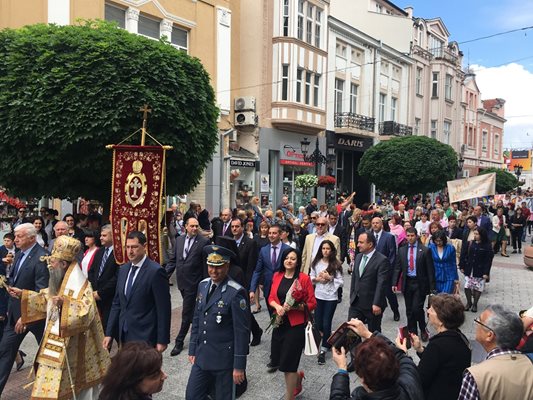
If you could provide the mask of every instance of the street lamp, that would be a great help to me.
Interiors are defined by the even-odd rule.
[[[325,164],[328,162],[328,158],[321,153],[319,149],[319,145],[318,136],[316,139],[315,146],[315,150],[308,156],[310,142],[305,136],[301,143],[301,150],[304,157],[304,161],[316,164],[315,165],[315,175],[318,176],[319,172],[319,164]],[[317,189],[315,186],[314,192],[314,196],[317,197]]]
[[[521,179],[520,178],[522,172],[523,166],[519,165],[515,165],[514,168],[514,172],[517,177],[517,179]]]
[[[461,178],[462,176],[462,172],[465,160],[464,159],[461,155],[457,162],[458,170],[458,178]]]

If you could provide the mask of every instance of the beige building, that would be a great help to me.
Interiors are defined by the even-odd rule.
[[[103,19],[115,21],[121,28],[156,40],[165,35],[176,48],[200,59],[211,78],[212,85],[216,93],[218,106],[221,112],[218,124],[222,140],[222,144],[198,187],[187,197],[199,202],[208,209],[217,212],[220,207],[220,192],[225,180],[222,175],[221,160],[228,153],[229,135],[223,134],[231,131],[233,123],[232,107],[233,99],[232,88],[239,88],[240,62],[239,38],[240,10],[240,0],[35,0],[0,0],[0,29],[5,27],[16,28],[29,24],[42,23],[54,23],[62,25],[75,24],[78,19]],[[158,132],[152,132],[156,137]]]

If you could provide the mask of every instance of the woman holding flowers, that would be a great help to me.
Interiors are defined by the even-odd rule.
[[[300,273],[301,263],[301,253],[291,248],[285,250],[281,256],[281,266],[279,272],[274,273],[270,294],[268,300],[269,305],[275,310],[271,347],[271,365],[279,366],[279,370],[285,374],[286,391],[285,400],[291,400],[302,391],[302,380],[304,376],[303,370],[298,372],[298,368],[302,351],[305,345],[305,328],[307,320],[307,314],[317,306],[311,281],[308,275]]]
[[[312,282],[316,284],[315,291],[315,296],[317,300],[317,307],[315,313],[315,320],[317,328],[322,334],[322,346],[318,358],[318,365],[325,365],[325,355],[331,346],[326,342],[331,334],[332,319],[338,303],[338,288],[343,285],[342,266],[340,262],[337,258],[336,249],[333,243],[329,240],[324,240],[321,244],[316,256],[311,265],[310,276]]]

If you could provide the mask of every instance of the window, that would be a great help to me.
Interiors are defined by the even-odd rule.
[[[138,27],[138,33],[145,36],[155,39],[160,39],[160,22],[149,18],[139,14]]]
[[[307,14],[306,35],[306,39],[307,43],[312,44],[313,42],[313,15],[312,17],[314,7],[312,5],[308,5],[307,10]]]
[[[431,130],[430,135],[431,133],[431,138],[437,139],[437,120],[431,120]]]
[[[429,48],[430,53],[434,56],[437,57],[442,57],[443,53],[443,42],[432,35],[430,35]]]
[[[298,39],[303,40],[304,22],[304,2],[303,0],[299,0],[298,5],[298,9],[297,30],[297,35]]]
[[[416,85],[416,94],[418,95],[422,95],[422,68],[417,68],[416,71],[415,83]]]
[[[392,97],[391,100],[391,119],[392,121],[396,121],[397,103],[397,98]]]
[[[308,71],[306,71],[305,84],[305,104],[309,105],[310,104],[311,92],[311,83],[312,73]]]
[[[346,58],[347,52],[347,45],[341,42],[337,42],[336,45],[336,55],[341,57]]]
[[[334,105],[335,113],[342,113],[343,109],[343,97],[344,81],[336,78],[335,83],[335,97],[334,99],[335,103]]]
[[[450,144],[451,126],[451,122],[447,121],[444,121],[443,126],[443,143],[448,144]]]
[[[313,102],[313,106],[318,107],[319,107],[320,101],[319,103],[320,85],[320,75],[315,74],[314,79],[314,85]]]
[[[467,136],[467,142],[469,147],[472,148],[474,147],[474,131],[472,127],[468,127]]]
[[[356,114],[357,112],[357,103],[358,87],[355,83],[351,83],[350,88],[350,113]]]
[[[112,21],[117,23],[120,28],[125,29],[125,10],[108,4],[105,4],[105,20],[108,21]]]
[[[420,122],[421,122],[420,118],[415,118],[414,134],[418,136],[420,133]]]
[[[322,12],[317,7],[315,17],[315,45],[316,47],[320,47],[321,26],[321,18]]]
[[[448,100],[452,100],[452,82],[453,78],[452,75],[448,74],[446,74],[445,83],[445,99]]]
[[[500,135],[496,134],[495,133],[494,140],[494,153],[495,155],[499,155],[500,139]]]
[[[438,97],[438,91],[439,73],[437,72],[433,72],[432,75],[432,97]]]
[[[302,81],[302,78],[303,70],[299,68],[298,70],[297,68],[296,90],[296,102],[301,102]]]
[[[381,93],[380,92],[379,99],[379,121],[382,122],[384,121],[385,117],[385,113],[386,95]]]
[[[485,130],[483,130],[482,133],[482,151],[487,151],[488,145],[488,132]]]
[[[283,0],[283,6],[282,23],[282,27],[283,31],[282,32],[283,36],[288,36],[289,34],[289,0]]]
[[[172,27],[172,32],[171,43],[180,50],[187,52],[188,48],[188,32],[185,30],[176,27]]]
[[[281,100],[288,100],[288,94],[289,74],[289,66],[287,65],[282,65],[282,91]]]

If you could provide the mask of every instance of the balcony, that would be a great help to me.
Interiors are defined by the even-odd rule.
[[[374,131],[375,123],[375,118],[365,116],[349,112],[345,112],[343,113],[335,113],[334,118],[336,128],[354,128],[372,132]]]
[[[435,59],[441,59],[447,61],[453,65],[456,66],[458,65],[459,57],[455,54],[450,51],[446,50],[442,48],[438,48],[440,49],[433,50],[432,53]]]
[[[379,134],[385,136],[409,136],[413,134],[413,129],[409,126],[397,123],[394,121],[385,121],[379,124]]]

